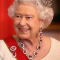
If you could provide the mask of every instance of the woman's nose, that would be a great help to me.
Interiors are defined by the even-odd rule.
[[[21,27],[22,26],[25,26],[26,25],[26,21],[25,17],[23,17],[20,22]]]

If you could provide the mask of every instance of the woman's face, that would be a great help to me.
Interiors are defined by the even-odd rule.
[[[20,38],[25,39],[34,37],[38,34],[40,25],[40,23],[37,12],[35,8],[33,7],[34,6],[21,4],[17,6],[14,18],[14,27],[17,34]]]

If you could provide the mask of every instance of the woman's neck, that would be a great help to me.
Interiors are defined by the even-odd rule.
[[[24,47],[28,49],[31,47],[32,48],[36,48],[36,47],[39,43],[39,38],[40,40],[39,34],[37,37],[26,39],[21,39],[21,42],[24,43]],[[20,39],[17,35],[15,36],[14,36],[17,42],[18,43],[19,43],[19,39]]]

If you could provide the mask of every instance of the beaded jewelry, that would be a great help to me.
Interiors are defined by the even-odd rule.
[[[40,28],[40,30],[39,37],[40,35],[39,43],[37,47],[37,51],[36,51],[32,54],[34,54],[34,56],[30,55],[27,55],[27,50],[24,49],[24,43],[21,42],[21,40],[19,40],[20,44],[21,49],[22,47],[23,53],[24,54],[25,54],[29,60],[33,59],[34,57],[38,56],[38,53],[41,47],[42,39],[42,28]]]

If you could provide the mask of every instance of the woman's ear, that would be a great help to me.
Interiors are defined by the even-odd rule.
[[[40,27],[44,28],[43,27],[44,25],[44,21],[42,19],[40,22]]]

